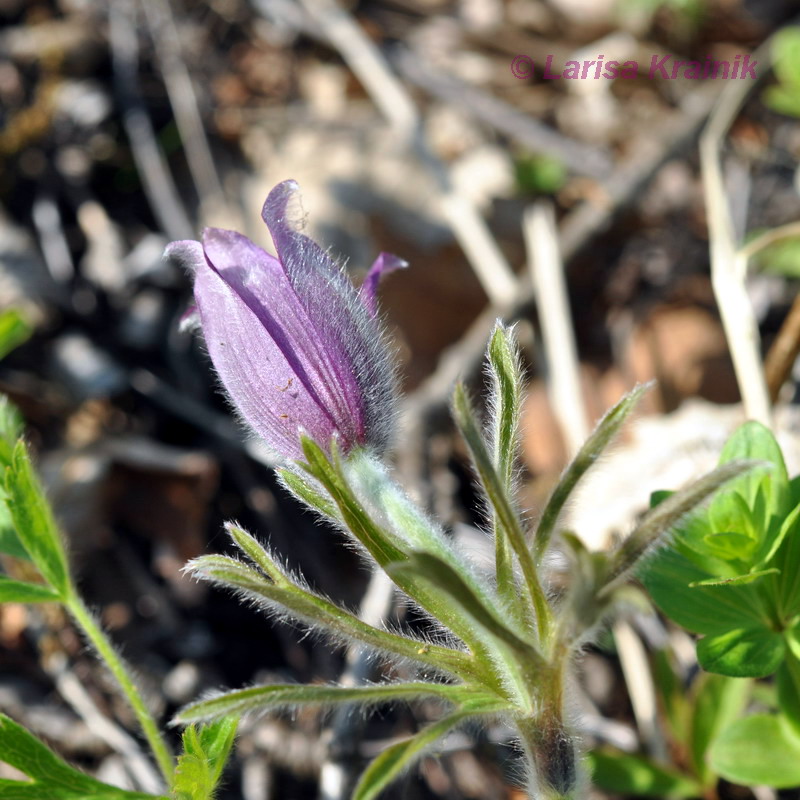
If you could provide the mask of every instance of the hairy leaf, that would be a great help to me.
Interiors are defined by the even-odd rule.
[[[492,699],[486,692],[461,685],[424,682],[408,682],[352,687],[312,685],[277,684],[230,691],[215,697],[193,703],[181,709],[173,721],[180,724],[216,719],[233,714],[238,715],[255,711],[261,712],[300,705],[315,705],[326,706],[351,703],[366,705],[415,700],[434,697],[459,705],[471,699],[483,698]]]

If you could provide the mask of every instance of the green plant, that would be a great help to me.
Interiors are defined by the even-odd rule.
[[[677,527],[671,543],[640,569],[641,578],[659,608],[674,621],[702,637],[697,644],[697,658],[704,670],[733,678],[765,678],[776,674],[780,713],[757,714],[733,721],[721,730],[709,750],[710,766],[721,776],[744,785],[765,783],[779,788],[800,785],[800,578],[800,478],[789,479],[781,450],[771,433],[761,424],[749,421],[732,435],[721,454],[720,465],[744,458],[760,461],[765,465],[730,483],[715,496],[708,508],[690,516]],[[653,502],[660,503],[670,493],[657,493]]]

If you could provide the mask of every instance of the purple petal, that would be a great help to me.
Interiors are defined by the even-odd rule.
[[[332,349],[320,333],[317,319],[312,321],[289,281],[281,263],[239,233],[209,228],[205,233],[203,245],[210,266],[252,313],[259,327],[266,332],[289,366],[296,381],[306,397],[319,408],[312,418],[320,415],[328,419],[331,428],[339,432],[344,442],[351,444],[364,438],[360,405],[352,407],[350,399],[342,390],[342,373],[346,374],[347,362],[340,350]],[[327,444],[331,434],[317,435],[317,425],[313,426],[302,417],[297,417],[315,440]],[[251,376],[251,382],[270,381],[269,370],[266,366]]]
[[[359,365],[363,358],[365,332],[363,319],[359,318],[359,304],[356,290],[339,266],[313,240],[296,230],[289,219],[289,204],[298,188],[294,181],[285,181],[274,188],[266,199],[261,215],[269,229],[280,261],[299,302],[313,321],[321,352],[326,354],[331,375],[344,402],[343,418],[357,421],[356,441],[363,442],[366,433],[364,419],[363,392],[359,382]]]
[[[377,300],[377,291],[380,280],[386,274],[398,269],[408,267],[408,262],[390,253],[382,252],[375,261],[368,272],[359,290],[359,295],[370,314],[375,317],[378,311]]]
[[[223,384],[245,421],[276,451],[290,458],[302,458],[298,435],[301,426],[317,441],[328,442],[338,430],[329,413],[308,390],[295,368],[278,345],[261,318],[231,284],[237,276],[225,275],[206,260],[205,266],[197,269],[195,279],[195,296],[202,322],[203,333],[211,358]],[[254,249],[259,250],[243,237],[225,232],[213,231],[206,238],[216,238],[221,233],[242,239]],[[239,256],[248,247],[240,241]],[[262,260],[264,269],[269,269],[266,260]]]

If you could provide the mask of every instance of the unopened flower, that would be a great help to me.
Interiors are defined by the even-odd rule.
[[[288,204],[298,187],[294,181],[285,181],[272,189],[261,211],[278,255],[274,257],[237,232],[207,227],[201,242],[177,241],[167,247],[167,254],[193,271],[196,314],[212,361],[228,395],[243,419],[280,457],[301,458],[300,433],[304,432],[326,449],[334,436],[345,452],[358,445],[383,450],[388,442],[396,392],[394,369],[377,312],[376,291],[380,275],[406,264],[390,254],[381,254],[371,268],[360,290],[356,290],[341,268],[316,243],[293,227],[288,218]]]

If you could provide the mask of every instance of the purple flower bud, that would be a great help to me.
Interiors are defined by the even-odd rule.
[[[279,456],[292,459],[302,458],[299,436],[301,430],[326,449],[334,436],[345,453],[357,444],[383,450],[388,444],[396,392],[394,370],[382,324],[377,317],[376,292],[380,276],[406,264],[392,255],[382,253],[371,268],[360,290],[355,289],[341,268],[316,243],[295,229],[288,219],[288,204],[298,187],[294,181],[285,181],[270,191],[261,214],[271,234],[278,257],[273,257],[240,233],[211,227],[204,231],[202,244],[190,240],[171,243],[165,253],[193,271],[196,314],[213,364],[231,400],[243,419]]]

